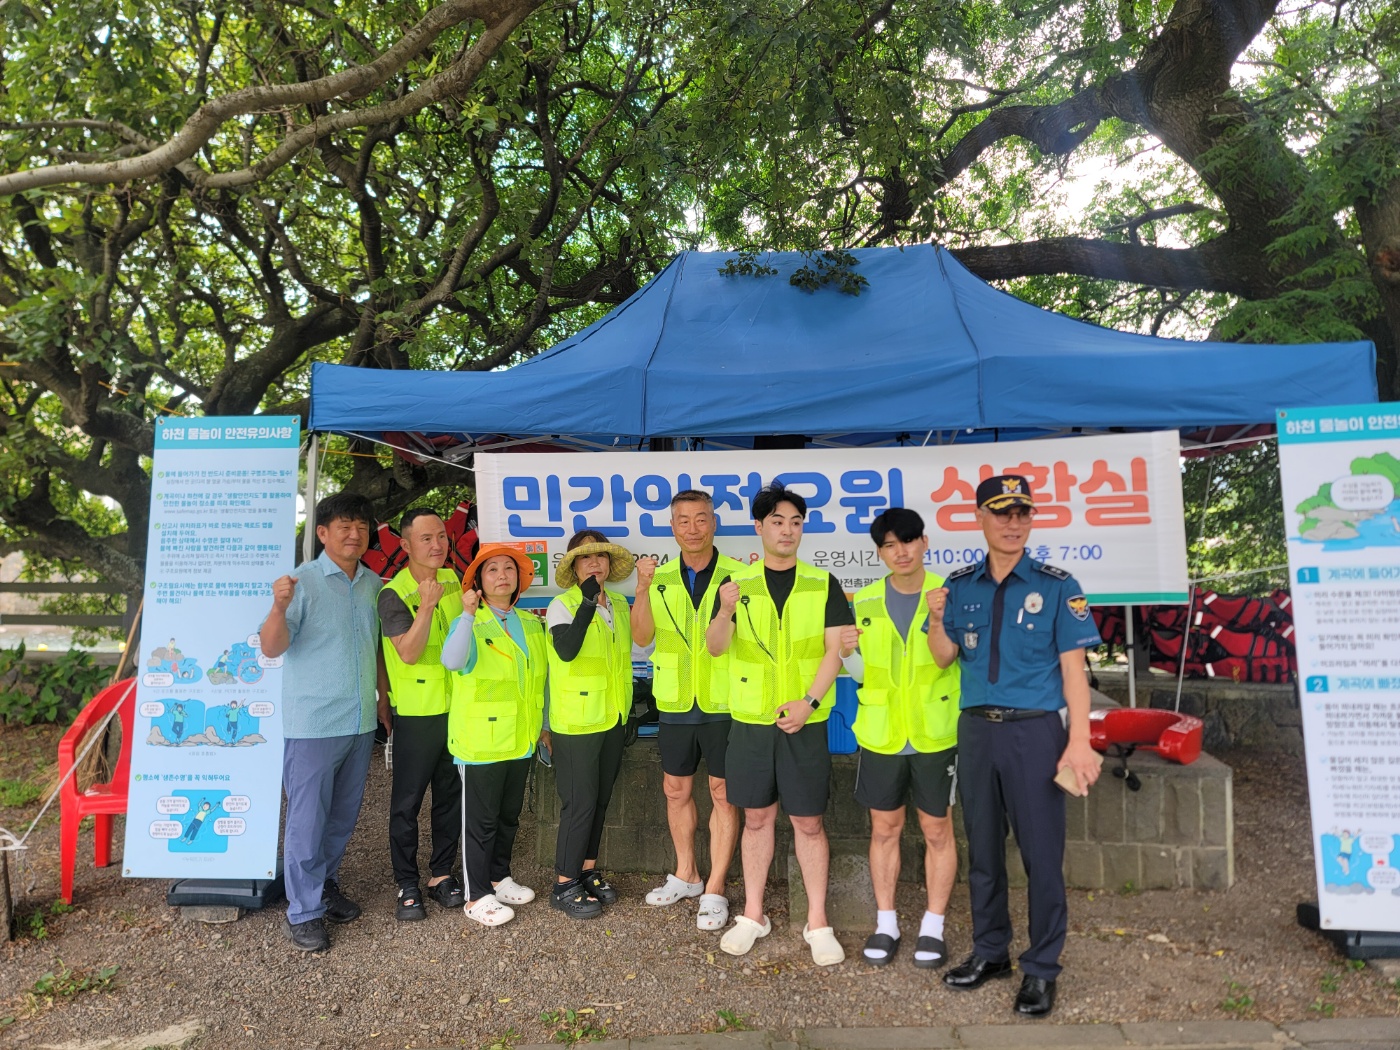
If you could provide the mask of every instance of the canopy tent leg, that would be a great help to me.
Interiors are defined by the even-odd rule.
[[[1124,605],[1125,627],[1125,647],[1127,651],[1128,693],[1129,707],[1137,708],[1136,681],[1136,658],[1133,613],[1133,605]]]
[[[304,497],[305,520],[302,549],[302,561],[311,561],[315,553],[315,532],[316,504],[318,477],[318,433],[312,432],[309,437],[306,472],[306,487]]]

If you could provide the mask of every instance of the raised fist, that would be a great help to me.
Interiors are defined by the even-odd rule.
[[[652,584],[658,564],[657,560],[652,557],[641,557],[636,560],[637,586],[639,592],[648,589]]]
[[[430,610],[434,608],[444,593],[443,585],[435,579],[421,582],[417,590],[423,608]]]
[[[941,624],[943,620],[947,605],[948,589],[943,586],[926,592],[925,597],[931,623],[936,621]]]
[[[858,641],[862,631],[853,625],[843,625],[840,629],[840,650],[843,657],[851,654],[858,646]]]
[[[738,603],[740,595],[740,590],[737,584],[730,580],[721,585],[718,592],[721,611],[727,615],[733,613]]]
[[[297,583],[296,579],[289,575],[285,575],[275,580],[272,586],[273,602],[274,608],[285,613],[289,606],[294,594]]]
[[[464,615],[468,617],[474,617],[481,601],[481,592],[473,588],[464,590],[462,595]]]
[[[596,602],[602,590],[601,585],[595,576],[589,575],[580,582],[580,588],[583,596],[587,601]]]

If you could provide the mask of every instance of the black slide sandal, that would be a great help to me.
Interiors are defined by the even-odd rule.
[[[883,950],[886,954],[880,958],[873,958],[862,953],[861,960],[872,966],[881,967],[889,964],[893,959],[896,953],[900,942],[900,938],[895,938],[878,932],[870,935],[863,948],[873,950]]]
[[[916,940],[915,952],[938,952],[938,958],[930,960],[921,960],[915,957],[913,961],[916,967],[926,969],[938,969],[947,963],[947,951],[945,942],[941,939],[927,936],[921,936]]]

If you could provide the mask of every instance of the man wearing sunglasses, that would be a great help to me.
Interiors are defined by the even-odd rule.
[[[1081,587],[1068,572],[1030,558],[1025,551],[1036,509],[1028,480],[1015,474],[985,479],[976,489],[977,517],[987,544],[986,560],[948,575],[945,587],[929,592],[930,649],[941,668],[961,660],[961,711],[958,725],[959,785],[968,840],[969,880],[974,942],[971,956],[943,977],[947,986],[968,991],[1012,972],[1004,845],[1008,824],[1015,834],[1028,880],[1030,946],[1018,957],[1023,980],[1013,1008],[1022,1016],[1046,1016],[1052,1011],[1067,927],[1067,905],[1063,875],[1066,802],[1054,778],[1062,769],[1072,770],[1080,795],[1097,779],[1101,761],[1089,745],[1089,689],[1084,670],[1084,648],[1101,642]]]

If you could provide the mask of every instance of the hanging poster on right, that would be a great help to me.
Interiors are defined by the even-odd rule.
[[[1305,743],[1321,927],[1336,930],[1400,931],[1400,403],[1279,410],[1277,428],[1298,663],[1298,686]]]

